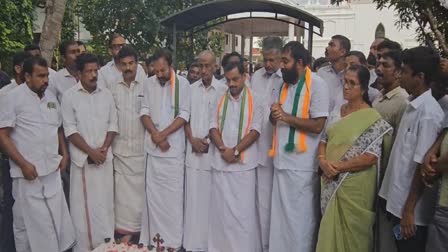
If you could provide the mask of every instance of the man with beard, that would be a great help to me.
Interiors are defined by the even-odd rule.
[[[220,96],[226,91],[227,86],[221,84],[214,76],[216,69],[216,58],[212,51],[202,51],[198,57],[198,66],[200,70],[201,79],[190,86],[191,94],[191,107],[190,122],[185,125],[185,132],[187,138],[185,188],[185,212],[184,229],[183,246],[188,251],[208,251],[207,246],[208,226],[209,208],[211,185],[211,155],[209,151],[209,123],[210,115],[208,112],[210,104],[214,100],[216,96]]]
[[[114,34],[109,38],[108,51],[111,56],[112,56],[112,60],[110,61],[100,69],[98,79],[98,86],[103,86],[108,88],[112,85],[116,84],[121,80],[122,74],[119,66],[119,62],[117,56],[122,47],[126,45],[126,40],[122,35],[118,34]],[[137,79],[145,79],[146,74],[142,66],[138,63],[137,70]]]
[[[11,175],[13,182],[13,197],[15,201],[13,208],[13,216],[16,251],[20,252],[37,251],[64,251],[69,249],[75,244],[75,235],[72,222],[61,185],[60,171],[66,167],[68,160],[68,152],[65,145],[61,127],[62,122],[60,106],[55,96],[47,90],[48,82],[48,66],[46,61],[39,57],[33,57],[25,60],[23,68],[25,75],[26,83],[15,88],[4,97],[6,106],[0,110],[0,148],[10,157]]]
[[[140,112],[140,118],[146,130],[145,135],[146,166],[145,181],[145,195],[140,242],[146,245],[153,244],[152,238],[159,234],[165,241],[165,247],[178,249],[182,246],[183,224],[184,171],[185,151],[185,139],[184,126],[190,119],[190,85],[185,78],[176,74],[172,66],[172,54],[166,49],[158,49],[154,54],[154,69],[155,75],[145,81],[142,105]]]
[[[122,73],[122,80],[115,85],[110,85],[110,90],[113,96],[118,113],[118,121],[119,131],[114,141],[112,150],[114,156],[113,160],[115,185],[115,230],[118,236],[123,236],[120,241],[128,243],[131,239],[136,244],[138,241],[138,235],[140,232],[142,211],[144,199],[144,173],[145,169],[144,158],[144,136],[145,130],[140,120],[139,114],[144,97],[143,92],[144,79],[137,79],[137,74],[138,58],[137,53],[131,46],[124,46],[117,55],[119,62],[119,66]]]
[[[41,50],[39,46],[40,45],[33,44],[29,44],[24,47],[24,52],[30,53],[31,55],[36,57],[37,56],[41,57]],[[53,70],[49,64],[48,70],[49,72],[49,81],[56,73],[56,71],[54,69]]]
[[[208,251],[234,251],[257,252],[261,251],[261,245],[259,229],[257,221],[256,198],[256,170],[259,158],[256,141],[260,135],[263,117],[263,108],[258,96],[252,93],[251,89],[245,84],[244,64],[240,62],[227,63],[224,69],[225,76],[229,89],[222,96],[218,96],[210,107],[210,135],[213,145],[211,149],[212,157],[212,188],[210,205],[208,245]]]
[[[200,70],[198,62],[194,62],[190,65],[187,76],[187,80],[188,80],[190,84],[192,84],[196,82],[201,79],[201,70]]]
[[[273,176],[273,159],[267,155],[272,144],[272,126],[269,120],[272,93],[279,89],[283,82],[280,66],[281,61],[280,56],[283,44],[283,41],[278,37],[266,37],[262,43],[262,50],[264,67],[253,74],[252,79],[252,86],[253,92],[261,98],[263,109],[263,118],[261,135],[257,143],[259,152],[258,165],[256,172],[257,178],[257,208],[262,238],[263,252],[269,251],[269,232],[271,199]]]
[[[114,234],[114,210],[112,153],[111,146],[118,129],[117,120],[117,113],[113,97],[109,90],[97,85],[98,67],[97,57],[88,53],[79,56],[76,61],[80,82],[65,92],[62,99],[62,107],[63,123],[65,134],[70,142],[71,165],[70,190],[70,209],[77,236],[77,242],[73,251],[78,252],[90,251],[104,242],[104,238],[112,238]]]
[[[270,239],[269,243],[270,251],[295,251],[310,252],[315,251],[318,224],[320,195],[319,188],[319,178],[317,172],[317,149],[320,139],[320,135],[325,125],[329,112],[329,91],[325,81],[311,71],[307,66],[311,58],[308,51],[298,42],[293,41],[283,47],[281,57],[281,66],[284,83],[276,93],[277,97],[271,107],[270,119],[274,126],[272,146],[269,152],[270,156],[274,157],[274,174],[271,210]]]
[[[339,107],[345,102],[343,98],[343,79],[344,71],[347,66],[345,62],[345,58],[346,54],[350,51],[351,45],[350,40],[344,36],[340,35],[334,35],[331,39],[325,51],[326,58],[330,61],[331,65],[320,68],[317,74],[327,83],[328,89],[331,94],[330,101],[330,112],[334,109]]]
[[[80,53],[79,47],[76,41],[63,41],[59,47],[60,54],[63,58],[64,64],[64,68],[60,70],[51,78],[50,77],[49,90],[55,94],[59,102],[61,103],[63,94],[69,89],[77,84],[78,80],[77,78],[76,59]]]

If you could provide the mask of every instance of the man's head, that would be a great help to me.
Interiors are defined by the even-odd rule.
[[[188,80],[190,84],[192,84],[200,79],[201,79],[201,69],[199,63],[196,61],[194,61],[194,62],[190,64],[189,69],[188,67],[187,80]]]
[[[379,85],[385,88],[390,91],[390,89],[394,84],[398,83],[400,79],[402,62],[401,52],[394,50],[395,51],[390,51],[382,54],[381,58],[378,59],[378,63],[375,70],[377,75],[377,79],[376,80]]]
[[[366,65],[367,61],[364,54],[362,52],[358,51],[351,51],[346,55],[345,60],[346,65],[347,63],[347,67],[349,67],[355,65]]]
[[[118,62],[119,60],[119,67],[122,73],[125,80],[135,80],[136,75],[138,66],[138,56],[136,50],[130,46],[124,46],[119,52],[117,56]]]
[[[435,80],[431,82],[431,90],[433,97],[437,100],[441,99],[443,97],[448,94],[448,76],[444,75],[438,75],[435,79]]]
[[[377,57],[377,48],[378,44],[379,44],[385,40],[385,38],[376,38],[372,43],[370,47],[370,49],[369,56],[370,54],[373,55],[376,59]]]
[[[325,55],[327,59],[331,62],[335,62],[342,58],[343,57],[349,52],[351,48],[351,44],[349,39],[346,37],[342,35],[334,35],[331,39],[326,48]]]
[[[264,66],[265,69],[268,74],[272,74],[276,72],[280,67],[280,56],[283,45],[283,41],[278,37],[274,36],[270,36],[265,38],[264,38],[262,42],[262,51]]]
[[[245,83],[245,74],[244,67],[243,63],[239,62],[229,62],[224,68],[224,75],[226,79],[229,90],[232,96],[237,96],[240,94],[244,87]]]
[[[145,61],[146,68],[147,72],[147,76],[150,77],[154,75],[154,61],[153,56],[149,56]]]
[[[221,64],[223,68],[229,63],[232,62],[241,62],[239,63],[244,64],[244,58],[237,52],[231,52],[230,54],[226,54],[223,58]]]
[[[330,64],[330,62],[324,57],[319,57],[321,58],[317,58],[313,63],[312,68],[313,72],[316,72],[321,68]]]
[[[402,53],[402,62],[401,85],[405,88],[408,93],[413,94],[417,91],[422,89],[429,88],[430,84],[437,72],[439,68],[440,58],[438,54],[432,49],[428,47],[419,46],[414,48],[404,50]]]
[[[31,57],[33,57],[30,53],[26,52],[17,52],[13,57],[13,63],[14,77],[19,80],[21,81],[16,83],[18,84],[22,84],[21,83],[25,82],[25,77],[23,69],[23,65],[25,60]]]
[[[78,46],[80,51],[80,54],[86,53],[87,51],[85,44],[81,41],[77,41]]]
[[[383,54],[387,52],[395,50],[396,51],[402,51],[402,49],[401,45],[397,42],[388,39],[384,39],[382,42],[377,45],[377,60],[382,57]]]
[[[172,59],[172,55],[171,53],[168,49],[162,48],[156,50],[153,56],[154,60],[154,73],[159,81],[159,83],[163,85],[170,80],[171,75]]]
[[[39,46],[39,45],[34,44],[30,44],[25,46],[24,51],[29,53],[33,56],[41,56],[41,50]]]
[[[448,59],[446,58],[441,58],[440,63],[440,74],[445,77],[448,77]]]
[[[124,37],[120,34],[112,34],[109,40],[108,47],[109,47],[108,51],[111,56],[115,59],[117,56],[122,47],[126,45],[126,41]]]
[[[27,84],[30,89],[41,97],[44,95],[45,91],[48,86],[49,77],[48,66],[46,60],[39,56],[35,57],[30,57],[25,60],[23,64],[23,68],[25,79]]]
[[[209,84],[212,82],[216,68],[216,58],[213,52],[211,51],[206,50],[206,51],[201,52],[198,57],[198,62],[200,69],[200,76],[204,82],[208,83]]]
[[[98,72],[99,68],[98,59],[95,55],[89,53],[85,53],[76,58],[76,64],[78,72],[78,76],[83,87],[88,91],[92,91],[96,89],[97,85]]]
[[[60,44],[59,49],[60,54],[63,58],[65,67],[74,68],[76,64],[76,60],[78,56],[80,53],[79,47],[76,41],[65,41]]]
[[[284,46],[281,53],[281,63],[280,65],[284,81],[290,84],[294,84],[298,83],[299,73],[303,73],[306,66],[310,63],[311,57],[309,53],[300,42],[295,41],[291,41]]]

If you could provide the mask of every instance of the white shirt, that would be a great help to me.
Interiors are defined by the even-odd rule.
[[[168,127],[175,119],[174,115],[175,109],[174,104],[172,104],[172,98],[170,82],[168,81],[162,86],[156,76],[151,77],[146,79],[144,86],[144,98],[142,102],[142,107],[140,111],[140,116],[146,115],[150,116],[154,124],[158,131],[161,131]],[[168,136],[167,140],[170,145],[169,151],[163,152],[152,142],[151,137],[147,130],[145,132],[145,151],[153,156],[164,157],[177,157],[180,155],[184,155],[185,149],[185,137],[184,128],[182,127],[175,132]],[[176,118],[179,117],[188,122],[190,115],[190,85],[187,79],[181,76],[177,75],[179,82],[179,113]]]
[[[252,89],[255,94],[262,98],[261,100],[263,108],[263,119],[261,133],[258,142],[259,164],[264,165],[267,163],[270,158],[268,154],[270,147],[271,149],[272,141],[273,128],[269,118],[271,104],[272,106],[273,98],[272,100],[273,92],[279,91],[283,81],[282,74],[279,68],[274,74],[268,75],[264,67],[255,72],[252,77]]]
[[[402,117],[396,138],[391,153],[384,180],[379,193],[381,197],[387,200],[387,211],[401,219],[403,208],[408,196],[415,171],[418,165],[423,163],[425,155],[436,139],[441,129],[441,125],[443,118],[443,112],[438,104],[432,96],[430,89],[413,100],[409,97],[410,102],[407,107],[405,112]],[[415,212],[415,221],[416,225],[428,225],[433,216],[433,211],[436,201],[436,193],[432,190],[426,189],[416,205]]]
[[[373,85],[371,84],[375,83],[376,79],[377,79],[377,75],[375,72],[375,70],[370,70],[370,77],[368,90],[368,94],[370,102],[373,103],[377,98],[381,96],[381,92],[377,89],[371,86]]]
[[[140,156],[144,155],[144,138],[145,130],[140,120],[140,115],[141,105],[144,98],[144,80],[137,79],[131,83],[129,87],[124,81],[120,81],[116,84],[110,86],[110,90],[113,96],[117,110],[119,134],[115,138],[113,144],[113,153],[124,156]]]
[[[5,86],[0,89],[0,98],[4,98],[3,97],[1,97],[5,95],[14,89],[19,86],[16,82],[15,79],[12,79],[10,84],[9,84]]]
[[[118,132],[117,113],[114,101],[112,95],[108,89],[98,87],[94,92],[90,93],[83,88],[80,82],[65,92],[62,101],[62,111],[64,131],[67,138],[68,137],[78,132],[91,148],[98,148],[102,146],[106,138],[107,132]],[[71,160],[79,167],[83,167],[87,159],[88,155],[70,143],[70,150]],[[112,152],[110,148],[107,155],[108,160],[112,159]]]
[[[53,92],[56,96],[59,102],[61,103],[63,94],[69,89],[77,85],[77,81],[75,77],[70,74],[66,68],[63,68],[57,72],[50,78],[49,85],[49,90]]]
[[[223,160],[220,152],[214,144],[212,144],[210,149],[212,156],[212,168],[216,170],[231,172],[235,172],[248,170],[256,168],[258,165],[258,152],[257,143],[255,142],[244,151],[244,161],[230,164]],[[235,147],[238,142],[238,136],[242,95],[242,91],[238,99],[236,99],[228,93],[229,97],[225,122],[222,130],[221,128],[223,142],[226,147],[231,148]],[[249,131],[254,130],[261,134],[261,130],[263,119],[263,107],[259,97],[253,92],[253,112],[251,125],[249,127]],[[210,125],[209,129],[218,128],[217,115],[219,102],[222,96],[215,99],[210,107]],[[242,137],[244,139],[244,128]],[[248,101],[246,98],[246,105]]]
[[[0,99],[6,99],[5,106],[0,111],[0,128],[12,128],[10,136],[17,149],[26,160],[34,165],[39,176],[45,176],[57,170],[62,157],[58,153],[59,144],[58,137],[58,129],[62,123],[60,106],[55,96],[47,89],[42,99],[24,83],[13,90]],[[11,177],[16,178],[23,177],[21,168],[10,159],[11,173]]]
[[[448,95],[446,95],[444,96],[438,100],[438,102],[443,111],[445,116],[444,117],[443,124],[443,128],[447,128],[448,126]],[[0,91],[1,93],[1,89]]]
[[[330,98],[329,107],[329,112],[333,111],[335,108],[340,106],[346,102],[343,97],[343,85],[344,71],[337,73],[332,66],[332,65],[328,65],[323,67],[318,70],[317,75],[321,77],[325,81],[327,86],[328,86],[329,94],[331,94]]]
[[[276,126],[277,128],[277,144],[276,148],[277,152],[274,158],[274,167],[278,169],[283,169],[305,171],[317,172],[317,149],[320,139],[320,134],[306,133],[306,139],[307,151],[302,153],[295,152],[285,152],[284,147],[288,142],[290,126],[282,122],[278,122]],[[309,112],[309,118],[329,117],[329,106],[330,100],[328,87],[324,80],[312,72],[311,98]],[[296,90],[298,85],[289,85],[287,98],[282,106],[284,111],[290,114],[292,110]],[[299,103],[297,114],[300,118],[302,108],[300,100]],[[298,132],[295,132],[295,142],[297,142]],[[279,90],[275,92],[279,95]],[[304,99],[302,95],[300,99]]]
[[[202,79],[190,85],[191,101],[190,125],[193,137],[204,139],[209,133],[209,124],[210,118],[209,110],[211,105],[217,97],[221,97],[228,88],[218,80],[213,77],[211,85],[207,88],[203,85]],[[186,167],[203,170],[211,170],[211,155],[210,148],[208,153],[193,153],[191,142],[187,140],[186,159]]]
[[[98,86],[102,86],[105,87],[110,88],[111,85],[116,84],[122,79],[122,73],[119,69],[117,65],[115,64],[114,60],[111,60],[105,65],[101,68],[98,74]],[[143,80],[147,79],[147,76],[143,68],[139,63],[137,69],[137,74],[136,79]]]

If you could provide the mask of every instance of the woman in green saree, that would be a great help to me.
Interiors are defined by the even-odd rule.
[[[378,176],[378,165],[381,155],[381,146],[385,135],[393,130],[370,105],[367,92],[370,73],[364,66],[357,65],[348,68],[345,74],[343,94],[347,103],[335,109],[331,114],[327,123],[327,128],[319,147],[319,161],[322,175],[321,210],[323,215],[318,236],[317,252],[372,252],[374,241],[375,201],[376,197]]]

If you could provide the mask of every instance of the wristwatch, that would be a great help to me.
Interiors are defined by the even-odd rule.
[[[239,153],[238,149],[234,148],[234,155],[235,157],[239,157],[240,155],[240,151]]]

